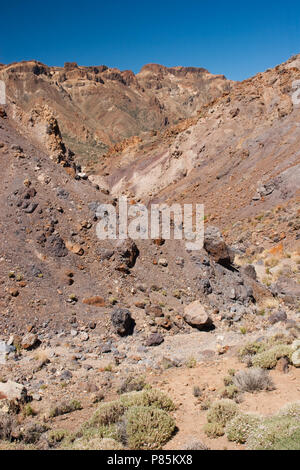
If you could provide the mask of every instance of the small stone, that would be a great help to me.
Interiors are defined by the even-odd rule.
[[[157,346],[164,342],[164,337],[159,333],[155,333],[151,335],[150,335],[148,339],[146,341],[145,345],[149,347],[153,346]]]
[[[163,311],[161,307],[157,305],[149,305],[145,308],[145,312],[146,314],[156,318],[162,317],[164,316]]]
[[[21,345],[23,349],[29,350],[37,346],[40,342],[37,335],[33,333],[28,333],[23,337]]]
[[[9,293],[12,297],[16,297],[20,294],[19,293],[18,289],[14,288],[10,288],[12,289],[9,289]]]
[[[80,332],[79,339],[84,342],[85,342],[89,340],[89,337],[88,333],[84,332],[82,332],[81,334]]]
[[[105,306],[105,302],[103,298],[99,296],[93,296],[95,297],[86,298],[82,301],[84,304],[96,307],[103,307]]]
[[[161,258],[158,260],[158,264],[163,267],[167,267],[168,266],[168,262],[165,258]]]

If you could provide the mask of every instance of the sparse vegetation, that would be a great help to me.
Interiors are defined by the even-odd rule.
[[[124,379],[124,380],[119,387],[117,391],[119,395],[120,394],[126,393],[134,391],[139,391],[143,390],[146,386],[145,378],[142,376],[128,376],[128,377]]]
[[[183,447],[182,449],[187,451],[200,450],[210,450],[204,443],[199,440],[195,438],[191,438]]]
[[[292,354],[292,350],[290,346],[281,344],[279,344],[265,351],[258,354],[252,359],[252,363],[254,367],[259,367],[265,369],[271,369],[275,367],[279,359],[286,357],[290,360]]]
[[[224,427],[220,424],[216,422],[208,422],[210,423],[206,423],[204,427],[204,431],[207,436],[212,439],[220,437],[224,435]]]
[[[79,401],[75,400],[71,400],[70,402],[63,402],[57,405],[51,409],[49,413],[49,417],[52,418],[69,413],[82,409],[81,403]]]
[[[128,447],[132,449],[141,449],[148,450],[161,448],[163,444],[169,440],[175,429],[175,421],[166,411],[150,406],[151,407],[139,406],[134,406],[129,409],[124,416],[124,420],[126,427],[126,438]]]
[[[85,441],[97,438],[108,438],[113,439],[133,449],[151,449],[160,448],[171,436],[175,428],[175,421],[168,412],[174,410],[174,405],[172,401],[168,396],[157,390],[153,389],[145,389],[141,391],[135,391],[121,395],[119,399],[111,402],[101,404],[98,409],[89,421],[83,425],[78,435],[81,440],[79,444],[75,443],[75,447],[80,446],[80,448],[85,445]]]
[[[233,379],[233,382],[237,389],[244,392],[253,392],[263,390],[274,390],[274,384],[269,375],[268,371],[258,368],[253,368],[246,370],[242,370],[236,373]]]
[[[227,423],[229,421],[237,414],[238,410],[237,404],[233,401],[228,399],[223,399],[213,403],[209,410],[207,415],[207,419],[208,423],[217,423],[224,427]]]
[[[257,416],[248,414],[242,414],[238,413],[231,421],[229,421],[226,427],[226,435],[229,441],[234,441],[242,444],[246,442],[249,436],[250,431],[260,422],[261,418]]]

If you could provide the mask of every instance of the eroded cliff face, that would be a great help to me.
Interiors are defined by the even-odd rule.
[[[127,143],[111,149],[106,159],[100,163],[94,180],[101,179],[110,189],[113,195],[123,193],[143,200],[194,201],[205,203],[207,213],[213,219],[224,225],[235,220],[270,208],[299,196],[300,174],[300,159],[298,145],[300,134],[300,109],[292,103],[293,82],[300,79],[299,55],[285,63],[271,70],[261,73],[250,79],[232,86],[230,91],[215,99],[209,104],[200,106],[197,117],[184,120],[163,132],[148,134],[141,142]]]
[[[82,67],[74,63],[66,63],[63,68],[47,66],[35,61],[0,66],[0,76],[6,83],[8,98],[23,111],[29,113],[35,106],[48,105],[58,120],[63,136],[85,162],[92,163],[107,150],[108,146],[132,136],[139,136],[148,131],[163,129],[183,118],[192,116],[202,104],[206,103],[228,91],[232,83],[223,76],[211,74],[204,69],[179,67],[169,68],[158,65],[147,65],[136,75],[131,71],[122,71],[104,66]]]

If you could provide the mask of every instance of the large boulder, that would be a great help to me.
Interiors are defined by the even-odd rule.
[[[210,329],[213,325],[212,319],[207,312],[205,307],[198,301],[195,301],[185,307],[184,312],[184,320],[191,326],[199,329],[200,330],[205,330]]]
[[[132,334],[134,327],[135,323],[131,316],[131,312],[129,310],[125,309],[118,308],[113,310],[111,317],[112,324],[116,333],[121,336],[126,336]]]
[[[271,292],[275,295],[283,299],[287,303],[293,305],[297,304],[300,299],[300,285],[296,282],[291,279],[283,277],[280,277],[275,283],[271,285]]]
[[[216,226],[210,226],[206,228],[204,236],[204,248],[206,251],[214,260],[216,262],[223,265],[227,265],[231,264],[233,260],[232,257],[233,256],[229,248],[226,244],[220,231]]]

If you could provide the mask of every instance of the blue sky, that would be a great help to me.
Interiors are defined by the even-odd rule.
[[[300,2],[295,0],[275,1],[253,0],[249,2],[240,1],[164,0],[138,1],[134,0],[92,1],[88,0],[51,2],[15,0],[0,6],[0,62],[5,63],[23,60],[35,59],[50,65],[63,65],[65,61],[75,61],[82,65],[106,65],[123,69],[130,69],[137,73],[145,63],[159,63],[169,66],[178,65],[203,67],[214,73],[221,73],[234,80],[241,80],[281,63],[300,51]]]

